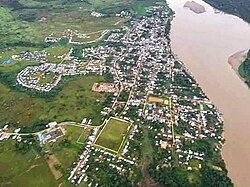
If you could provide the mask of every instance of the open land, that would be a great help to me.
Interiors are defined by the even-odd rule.
[[[63,169],[63,172],[66,172],[67,170],[76,159],[78,155],[78,153],[81,148],[81,146],[77,144],[77,140],[83,130],[83,128],[82,127],[70,126],[66,126],[65,128],[66,132],[65,136],[62,137],[57,140],[59,141],[48,143],[48,148],[53,155],[58,159]]]
[[[65,121],[76,121],[80,122],[84,116],[85,117],[94,118],[101,109],[101,104],[105,99],[105,95],[97,93],[93,93],[91,90],[92,86],[95,82],[103,81],[105,79],[100,76],[89,76],[85,77],[81,77],[74,79],[65,80],[60,92],[51,98],[49,99],[30,96],[28,93],[23,92],[19,92],[10,90],[6,85],[0,84],[1,88],[1,94],[0,92],[1,101],[1,105],[0,109],[1,113],[0,120],[2,124],[6,124],[10,123],[19,124],[23,126],[30,126],[37,122],[42,121],[56,121],[60,122]],[[101,116],[100,118],[96,118],[93,122],[98,126],[101,122]],[[95,100],[99,100],[98,102]]]
[[[10,140],[3,145],[1,144],[0,162],[1,164],[1,177],[0,181],[1,185],[6,186],[16,186],[20,185],[25,186],[32,186],[36,185],[43,186],[55,186],[56,182],[48,167],[44,158],[39,156],[39,155],[35,150],[31,149],[25,153],[21,153],[15,149],[15,145],[14,141]]]

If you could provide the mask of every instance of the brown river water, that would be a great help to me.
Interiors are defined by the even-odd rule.
[[[247,86],[237,75],[228,63],[228,57],[239,51],[245,50],[250,48],[250,24],[235,16],[216,11],[209,5],[200,0],[193,0],[206,8],[206,12],[201,14],[197,14],[188,9],[183,7],[187,0],[167,0],[167,2],[175,12],[175,17],[172,23],[171,33],[170,34],[172,49],[179,59],[183,61],[186,66],[190,71],[204,91],[214,104],[218,107],[219,111],[223,114],[226,143],[222,151],[223,157],[229,171],[229,176],[235,185],[244,187],[250,185],[250,90]]]

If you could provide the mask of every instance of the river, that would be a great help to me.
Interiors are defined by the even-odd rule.
[[[222,154],[229,172],[229,176],[235,185],[244,187],[250,185],[250,91],[247,86],[237,75],[228,63],[228,57],[239,51],[245,50],[250,48],[250,25],[239,18],[235,16],[216,11],[209,5],[200,0],[194,0],[206,8],[206,12],[201,14],[197,14],[188,9],[183,7],[187,0],[167,0],[168,4],[175,12],[175,17],[173,21],[170,35],[172,50],[191,72],[199,84],[207,95],[223,115],[225,126],[224,124],[226,143],[222,150]]]

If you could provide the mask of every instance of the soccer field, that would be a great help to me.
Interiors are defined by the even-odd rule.
[[[117,153],[118,153],[119,149],[122,145],[127,133],[128,132],[130,127],[130,123],[119,119],[114,118],[110,118],[106,125],[105,125],[103,130],[99,133],[101,133],[96,142],[95,143],[96,145],[101,147],[105,149],[105,148]]]

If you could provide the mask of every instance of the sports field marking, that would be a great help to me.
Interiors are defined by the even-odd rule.
[[[170,105],[170,98],[165,99],[165,98],[153,96],[148,96],[147,99],[147,103],[160,103],[166,105]]]
[[[100,132],[97,137],[94,143],[94,146],[96,146],[105,150],[107,150],[113,153],[118,154],[127,138],[127,136],[131,128],[132,123],[122,119],[111,117],[109,119]]]
[[[81,145],[85,145],[86,144],[77,140],[76,143]]]
[[[93,146],[101,148],[105,150],[107,150],[116,154],[118,154],[118,152],[114,150],[108,148],[97,144],[93,144]]]
[[[83,130],[79,136],[76,142],[76,143],[84,145],[88,139],[88,138],[93,130],[91,127],[85,126],[83,129]]]
[[[119,153],[121,149],[124,145],[125,142],[127,138],[127,135],[123,137],[123,141],[122,141],[118,150],[118,154]],[[131,124],[129,127],[128,133],[129,132],[131,128]]]
[[[101,134],[102,132],[105,128],[109,120],[105,120],[103,124],[104,126],[101,131],[100,131],[98,135],[94,141],[94,143],[93,143],[94,145]]]
[[[79,136],[77,140],[76,139],[76,143],[82,144],[84,143],[79,141],[81,137],[85,131],[85,127],[82,132]]]

